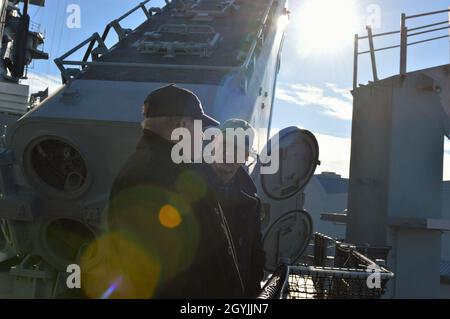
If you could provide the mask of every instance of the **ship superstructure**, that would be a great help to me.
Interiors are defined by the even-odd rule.
[[[28,85],[20,84],[20,80],[26,78],[28,65],[34,60],[47,60],[49,55],[39,49],[44,42],[44,35],[36,29],[30,19],[28,13],[30,5],[41,6],[45,6],[45,0],[32,0],[20,1],[0,0],[0,17],[1,21],[0,36],[2,40],[0,46],[0,126],[4,126],[14,122],[27,112],[29,105],[29,101],[30,89]],[[18,4],[23,1],[22,10]]]
[[[313,220],[304,209],[305,199],[304,190],[319,164],[319,146],[313,134],[295,127],[285,128],[275,139],[275,144],[268,143],[277,75],[281,61],[281,52],[289,13],[286,0],[167,0],[164,7],[151,7],[151,1],[147,0],[107,25],[103,33],[96,33],[56,60],[65,85],[30,112],[8,127],[4,148],[0,149],[0,219],[7,246],[0,257],[0,287],[11,287],[10,291],[0,293],[8,297],[50,298],[64,296],[67,265],[78,263],[80,254],[107,231],[105,220],[110,187],[119,169],[133,151],[141,133],[141,106],[149,92],[166,84],[177,83],[195,92],[200,98],[207,113],[223,122],[231,117],[248,120],[259,132],[257,150],[280,151],[278,170],[272,174],[260,174],[263,164],[256,162],[252,171],[263,206],[262,230],[267,258],[266,271],[276,273],[280,264],[294,265],[281,284],[291,290],[298,289],[296,297],[381,297],[388,283],[387,297],[437,297],[440,283],[439,271],[441,234],[450,230],[448,218],[442,215],[442,172],[443,140],[449,129],[449,65],[407,73],[407,47],[425,41],[408,42],[408,38],[449,27],[447,21],[407,30],[406,21],[419,16],[402,16],[402,30],[376,35],[368,27],[368,35],[355,38],[355,75],[351,173],[349,185],[348,210],[345,214],[322,216],[326,219],[347,224],[346,244],[317,233],[311,246]],[[401,34],[400,74],[384,80],[377,78],[376,52],[392,48],[374,48],[374,37]],[[374,82],[357,86],[358,57],[363,54],[371,54]],[[383,286],[374,291],[366,285],[369,266],[382,271]],[[122,21],[136,12],[144,13],[145,21],[134,30],[122,27]],[[360,52],[358,46],[360,40],[369,40],[370,51]],[[119,41],[111,46],[106,45],[114,32]],[[361,253],[393,270],[394,274],[376,264]],[[334,242],[334,256],[329,255],[329,242]],[[98,252],[91,257],[94,262],[103,256]],[[313,265],[296,266],[300,259]],[[445,10],[426,14],[431,15],[449,12]]]
[[[106,231],[105,210],[112,182],[121,166],[133,151],[141,133],[142,105],[149,92],[165,84],[176,83],[193,91],[198,95],[207,113],[223,122],[231,117],[248,120],[259,132],[258,152],[264,147],[268,139],[277,76],[281,61],[281,51],[289,14],[286,0],[227,0],[166,1],[165,7],[151,7],[150,0],[146,0],[108,25],[102,34],[96,33],[55,61],[60,70],[65,85],[42,103],[8,128],[0,158],[1,182],[0,217],[7,242],[7,256],[14,256],[11,268],[1,274],[2,286],[16,287],[6,296],[47,298],[60,296],[67,288],[64,284],[67,266],[77,262],[81,252]],[[312,162],[301,177],[304,184],[311,177],[317,164],[317,143],[312,135],[297,129],[290,129],[286,135],[287,144],[295,143],[313,154],[304,159]],[[296,186],[285,195],[280,184],[274,192],[282,193],[281,199],[298,195],[302,188],[293,179],[296,175],[288,173],[296,168],[287,164],[281,180]],[[136,12],[143,12],[146,20],[134,30],[124,28],[120,22]],[[266,230],[282,215],[268,211]],[[299,217],[307,222],[308,234],[313,230],[306,214],[289,215],[288,221]],[[119,41],[108,48],[109,37],[114,31]],[[274,253],[280,249],[273,247]]]
[[[353,107],[351,160],[348,202],[348,213],[323,217],[335,222],[347,222],[347,241],[357,246],[374,259],[382,258],[396,275],[390,283],[387,296],[394,298],[449,298],[447,255],[450,229],[449,211],[443,210],[443,173],[444,139],[449,137],[450,91],[450,65],[443,65],[415,71],[408,69],[408,61],[411,57],[410,51],[415,46],[448,38],[449,20],[442,21],[442,16],[448,16],[450,9],[413,15],[402,14],[400,30],[376,34],[368,27],[367,35],[355,35]],[[382,51],[400,48],[399,74],[383,79],[378,78],[377,54]],[[373,81],[366,84],[358,84],[358,60],[360,55],[370,55],[371,59]],[[375,41],[381,37],[392,37],[400,34],[400,45],[379,48]],[[413,22],[427,16],[432,23],[415,26]],[[368,41],[370,50],[362,51],[357,45],[362,41]]]

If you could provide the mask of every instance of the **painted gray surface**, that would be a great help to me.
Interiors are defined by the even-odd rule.
[[[325,174],[315,176],[320,184],[328,194],[344,194],[348,193],[348,179],[343,178],[339,175]]]
[[[0,131],[2,134],[6,130],[6,126],[9,126],[16,122],[21,116],[20,115],[16,115],[4,113],[0,113]]]
[[[222,18],[216,18],[211,21],[193,21],[191,16],[183,16],[172,11],[162,9],[161,13],[155,15],[133,31],[128,37],[115,46],[111,52],[102,56],[99,61],[109,62],[114,61],[157,64],[194,65],[233,66],[238,66],[241,62],[236,58],[241,50],[248,48],[249,43],[247,39],[249,34],[255,33],[256,29],[263,21],[265,12],[271,4],[271,0],[261,0],[257,1],[241,1],[238,9]],[[200,58],[197,56],[191,56],[181,55],[174,58],[166,58],[161,54],[147,54],[139,52],[136,46],[137,42],[142,40],[145,33],[157,31],[162,25],[169,25],[167,24],[205,26],[210,26],[221,35],[222,39],[214,53],[208,58]],[[97,72],[97,69],[93,70],[89,70],[87,73]],[[202,75],[192,74],[194,78]],[[163,38],[162,41],[168,41]],[[150,77],[154,75],[149,74]]]
[[[389,222],[393,218],[403,218],[409,220],[424,218],[442,219],[443,141],[449,119],[445,113],[448,108],[445,97],[450,87],[448,80],[447,66],[411,73],[404,78],[397,76],[362,87],[354,91],[354,107],[349,197],[349,222],[347,230],[348,241],[355,243],[382,246],[393,246],[388,263],[396,276],[390,287],[390,293],[397,298],[433,298],[439,295],[439,270],[441,251],[441,233],[437,231],[399,227],[392,227]],[[436,86],[441,87],[443,94],[435,90]]]
[[[344,239],[346,234],[346,224],[325,221],[321,219],[321,214],[326,213],[343,213],[347,208],[347,197],[348,179],[344,179],[337,175],[327,174],[315,175],[305,189],[305,209],[310,213],[314,223],[314,231],[339,239]]]
[[[393,248],[392,254],[388,263],[394,265],[395,272],[396,276],[393,282],[392,288],[395,298],[440,298],[440,233],[421,230],[398,229],[394,231],[392,235],[394,238],[392,242]]]
[[[204,73],[193,71],[189,74],[185,72],[160,72],[156,68],[150,77],[131,69],[112,69],[107,66],[108,73],[88,66],[80,78],[75,79],[48,98],[39,107],[28,113],[8,129],[5,145],[14,152],[13,168],[17,193],[3,197],[0,203],[0,218],[6,218],[15,233],[14,247],[20,255],[35,254],[41,256],[54,268],[64,270],[69,261],[51,251],[45,238],[46,228],[52,220],[64,218],[79,221],[95,234],[99,236],[105,232],[105,209],[111,184],[121,166],[133,151],[140,136],[141,107],[146,96],[154,89],[168,83],[177,83],[199,95],[206,112],[222,121],[231,118],[242,118],[252,123],[257,129],[261,128],[259,150],[266,144],[270,124],[277,76],[281,55],[281,47],[285,29],[273,28],[266,36],[265,41],[256,55],[254,69],[249,73],[240,69],[220,75],[220,79],[213,80]],[[31,143],[42,138],[57,138],[71,144],[85,159],[89,175],[86,189],[78,194],[69,196],[43,185],[27,165],[27,152]],[[224,46],[217,51],[218,55],[228,54],[230,59],[224,60],[214,57],[210,59],[195,58],[199,64],[211,63],[215,65],[227,64],[235,58],[236,48]],[[129,59],[127,52],[134,49],[129,46],[132,41],[126,40],[114,47],[118,50],[103,59]],[[234,25],[225,25],[221,31],[223,36],[239,36],[236,45],[244,41],[243,32]],[[192,58],[179,58],[163,61],[158,56],[162,63],[192,63]],[[252,16],[244,16],[255,31],[259,28],[258,19],[253,21]],[[246,2],[245,6],[267,7],[268,1],[262,2]],[[278,1],[277,13],[282,15],[285,1]],[[148,60],[149,56],[142,56],[139,61]],[[231,23],[225,18],[221,23]],[[131,36],[136,37],[142,30]]]

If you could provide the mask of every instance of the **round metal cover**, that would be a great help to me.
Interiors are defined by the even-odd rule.
[[[279,132],[279,141],[273,138],[267,145],[267,153],[262,153],[267,155],[276,154],[273,150],[279,150],[279,170],[274,174],[261,174],[261,182],[264,192],[271,198],[277,200],[282,200],[292,197],[302,190],[308,183],[314,174],[319,162],[319,148],[318,143],[315,137],[311,132],[295,127],[290,127]]]
[[[58,269],[65,270],[69,264],[73,264],[79,262],[79,259],[86,248],[90,245],[95,242],[96,238],[95,232],[91,228],[80,221],[69,218],[55,218],[43,224],[40,229],[40,241],[37,246],[42,247],[40,251],[45,260]]]
[[[36,189],[49,195],[62,198],[74,198],[78,197],[86,191],[90,185],[91,179],[86,159],[78,149],[71,143],[60,137],[48,136],[43,136],[31,142],[27,147],[24,153],[24,168],[29,181]]]
[[[289,260],[291,264],[297,262],[301,256],[302,256],[308,245],[313,232],[313,223],[309,214],[305,211],[292,211],[279,218],[269,229],[264,238],[264,249],[266,253],[266,270],[271,272],[275,271],[280,264],[280,260],[284,259]]]

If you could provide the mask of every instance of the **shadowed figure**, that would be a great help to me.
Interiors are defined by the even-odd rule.
[[[102,295],[109,298],[234,298],[243,296],[243,286],[236,255],[226,220],[214,193],[210,191],[203,177],[198,173],[199,169],[195,165],[175,164],[170,157],[174,144],[170,139],[173,129],[185,128],[192,132],[194,120],[202,120],[205,125],[218,125],[216,121],[204,115],[200,102],[192,92],[170,85],[151,93],[144,105],[143,135],[135,152],[123,166],[113,184],[110,196],[108,215],[108,224],[110,232],[105,241],[107,255],[102,265],[97,267],[103,275],[102,280],[90,284],[90,289],[96,292],[87,295],[98,297]]]

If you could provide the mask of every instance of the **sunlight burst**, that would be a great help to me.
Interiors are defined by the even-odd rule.
[[[295,31],[299,33],[299,41],[298,45],[301,53],[305,55],[328,55],[333,54],[347,47],[351,44],[354,35],[358,30],[360,20],[357,8],[356,1],[352,0],[306,0],[300,8],[300,12],[298,18],[298,27]]]

